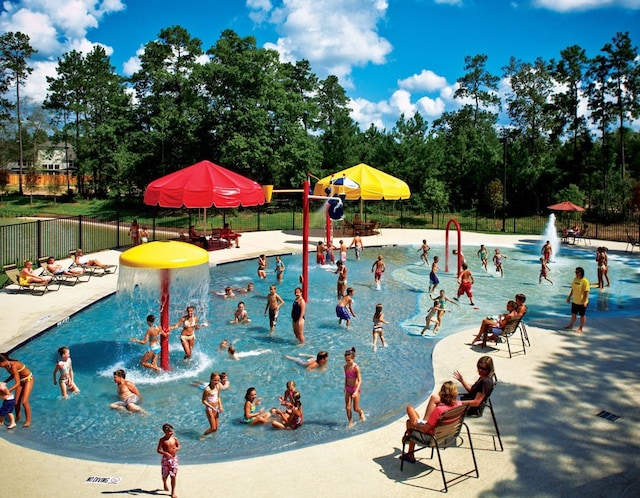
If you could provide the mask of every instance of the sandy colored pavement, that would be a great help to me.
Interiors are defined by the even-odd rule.
[[[630,318],[611,320],[589,318],[584,336],[557,329],[561,323],[542,321],[527,323],[532,344],[525,354],[509,358],[503,343],[486,351],[494,360],[500,381],[492,397],[505,448],[504,452],[494,451],[494,431],[488,411],[482,419],[468,419],[481,477],[464,479],[449,487],[450,496],[640,497],[640,370],[638,359],[640,348],[640,312]],[[404,423],[402,419],[374,431],[335,442],[264,457],[214,464],[180,466],[177,493],[182,497],[232,496],[237,497],[274,497],[292,494],[313,497],[414,497],[440,493],[442,483],[437,463],[428,459],[429,450],[422,451],[417,464],[406,464],[401,473],[399,458]],[[19,447],[10,442],[10,435],[1,434],[0,446],[5,472],[0,487],[3,497],[77,497],[162,495],[159,465],[104,463],[60,457]],[[115,290],[118,276],[109,275],[41,296],[0,292],[0,350],[5,351]],[[453,370],[458,369],[470,380],[476,377],[474,366],[482,352],[467,345],[472,331],[467,330],[439,341],[433,353],[435,386],[450,378]],[[240,248],[210,252],[211,263],[254,257],[261,253],[271,254],[301,252],[300,233],[284,232],[244,233]],[[414,244],[417,248],[424,237],[431,243],[443,243],[444,231],[384,229],[383,234],[365,238],[365,245]],[[443,454],[446,471],[465,472],[473,467],[466,439],[462,447],[447,449]],[[510,245],[531,237],[462,234],[463,245]],[[87,484],[89,476],[121,477],[119,484]],[[105,251],[96,255],[104,263],[118,263],[119,251]],[[615,423],[596,416],[602,409],[620,416]],[[612,259],[625,245],[607,242]],[[34,423],[56,423],[39,419],[35,412]],[[637,269],[629,268],[630,276],[637,279]],[[598,241],[584,250],[593,251]]]

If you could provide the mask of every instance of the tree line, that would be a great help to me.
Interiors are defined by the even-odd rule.
[[[334,75],[320,80],[306,60],[282,63],[276,51],[257,47],[256,40],[226,29],[215,44],[205,51],[200,40],[178,25],[161,30],[157,39],[145,45],[138,70],[128,79],[117,74],[103,47],[97,45],[87,54],[72,50],[58,58],[56,76],[47,78],[47,98],[41,106],[21,99],[20,90],[32,71],[30,64],[35,53],[28,36],[18,32],[0,35],[0,135],[3,165],[19,156],[20,168],[38,149],[23,146],[48,140],[72,145],[75,150],[79,194],[91,197],[138,195],[151,180],[206,158],[264,184],[273,184],[280,188],[299,188],[308,171],[320,177],[363,161],[408,182],[412,193],[408,208],[434,212],[474,209],[487,213],[527,214],[541,211],[549,203],[568,199],[606,216],[638,209],[640,205],[640,133],[631,126],[640,118],[640,58],[627,33],[618,33],[593,57],[576,45],[561,50],[558,59],[525,61],[511,57],[498,76],[487,71],[487,55],[466,56],[455,94],[461,106],[429,123],[421,114],[401,115],[390,131],[372,126],[361,131],[350,115],[349,99]],[[501,77],[511,85],[506,95],[499,92]]]

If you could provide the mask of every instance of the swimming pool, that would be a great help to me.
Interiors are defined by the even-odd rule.
[[[35,419],[31,429],[1,434],[15,443],[57,454],[97,460],[156,463],[157,430],[165,421],[173,424],[182,443],[181,459],[185,463],[204,463],[254,456],[335,440],[385,425],[403,415],[405,404],[421,402],[432,388],[431,353],[435,341],[410,334],[419,333],[430,302],[421,290],[427,287],[429,268],[420,265],[416,247],[367,249],[361,262],[349,260],[349,285],[355,287],[355,317],[349,330],[338,326],[334,313],[336,276],[314,266],[309,272],[310,298],[307,312],[306,345],[298,347],[291,330],[289,310],[300,269],[300,256],[284,257],[287,269],[279,292],[287,302],[274,336],[268,335],[268,319],[262,315],[268,286],[276,281],[272,271],[265,282],[256,278],[256,260],[211,268],[211,292],[229,285],[240,287],[253,280],[255,292],[228,301],[212,296],[198,305],[200,318],[211,323],[208,329],[199,330],[194,360],[182,363],[182,351],[176,337],[171,338],[172,373],[160,376],[142,369],[138,363],[145,347],[130,343],[129,336],[143,337],[145,315],[157,312],[157,304],[138,295],[111,298],[101,302],[13,353],[33,370],[37,380],[31,400]],[[539,244],[505,249],[505,279],[481,270],[473,247],[464,250],[476,276],[476,310],[463,296],[460,306],[446,316],[440,337],[470,327],[477,328],[481,317],[501,311],[507,299],[519,291],[526,293],[530,310],[527,321],[552,318],[561,326],[566,324],[568,284],[577,265],[585,266],[589,280],[595,280],[595,265],[591,254],[564,248],[550,275],[557,285],[537,285]],[[268,427],[247,427],[239,423],[245,390],[255,385],[265,407],[275,406],[288,378],[295,380],[301,393],[305,414],[305,425],[297,431],[276,431]],[[598,305],[590,309],[590,314],[630,312],[638,273],[622,255],[611,255],[612,290],[591,296]],[[228,371],[232,387],[222,395],[225,408],[218,434],[199,440],[207,425],[199,390],[188,384],[194,379],[206,380],[211,370]],[[347,429],[343,398],[343,351],[354,345],[358,350],[357,361],[363,372],[362,406],[369,420]],[[147,417],[115,412],[107,406],[116,399],[112,370],[123,367],[142,392]],[[81,394],[66,401],[59,399],[59,389],[50,383],[57,347],[69,345]],[[315,353],[323,348],[330,353],[330,364],[325,372],[308,372],[283,358],[283,354]],[[384,328],[389,348],[371,351],[371,319],[376,302],[383,302],[386,319],[392,323]],[[265,348],[273,352],[234,361],[216,349],[221,339],[228,339],[242,352]],[[370,265],[379,253],[388,263],[381,292],[375,290]],[[228,325],[239,299],[246,301],[252,323],[245,325]],[[172,300],[171,322],[176,323],[186,303],[178,294]],[[456,288],[452,275],[441,272],[441,284],[451,298]],[[442,254],[442,248],[434,245],[431,254]]]

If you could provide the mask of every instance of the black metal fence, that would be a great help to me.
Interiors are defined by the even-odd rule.
[[[118,212],[101,212],[99,218],[87,216],[77,216],[33,221],[9,225],[0,225],[0,257],[3,265],[14,264],[21,266],[24,260],[48,256],[59,258],[67,257],[71,249],[82,248],[85,253],[128,246],[131,242],[128,231],[133,217],[129,216],[125,221]],[[166,240],[179,238],[181,233],[187,233],[189,226],[195,225],[199,232],[208,233],[213,228],[221,228],[227,221],[235,231],[302,230],[302,211],[298,203],[280,203],[254,209],[214,210],[208,212],[193,210],[142,210],[136,219],[140,225],[146,227],[152,240]],[[502,233],[542,235],[545,231],[550,218],[544,216],[533,216],[518,218],[485,217],[473,212],[461,213],[408,213],[403,208],[402,203],[366,203],[361,216],[364,221],[378,221],[381,228],[445,229],[449,220],[456,219],[462,230],[491,233]],[[636,215],[625,220],[610,222],[580,220],[581,225],[589,225],[589,238],[626,242],[630,239],[640,240],[640,218]],[[325,216],[321,203],[310,211],[310,229],[320,229],[324,228]],[[560,216],[556,225],[559,230],[573,220]],[[360,205],[344,214],[348,220],[360,213]],[[335,228],[340,229],[340,221]]]

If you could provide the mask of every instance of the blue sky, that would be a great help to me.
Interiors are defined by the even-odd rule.
[[[409,116],[418,111],[430,121],[444,112],[458,109],[460,104],[453,99],[456,79],[463,76],[464,56],[482,54],[488,55],[488,69],[499,77],[511,56],[531,62],[537,57],[558,59],[561,50],[576,43],[593,56],[619,32],[629,32],[635,46],[640,45],[640,0],[219,0],[5,0],[0,11],[0,31],[23,31],[30,36],[32,44],[39,52],[24,94],[36,101],[42,100],[46,92],[46,76],[55,74],[56,57],[72,49],[87,51],[95,44],[104,45],[117,72],[127,76],[136,69],[138,52],[165,27],[181,25],[193,36],[201,39],[205,50],[215,43],[224,29],[232,29],[241,36],[254,36],[259,46],[277,49],[284,60],[308,59],[314,72],[323,78],[330,74],[337,75],[351,100],[352,116],[364,129],[371,124],[391,128],[401,113]],[[500,83],[508,89],[508,80]]]

